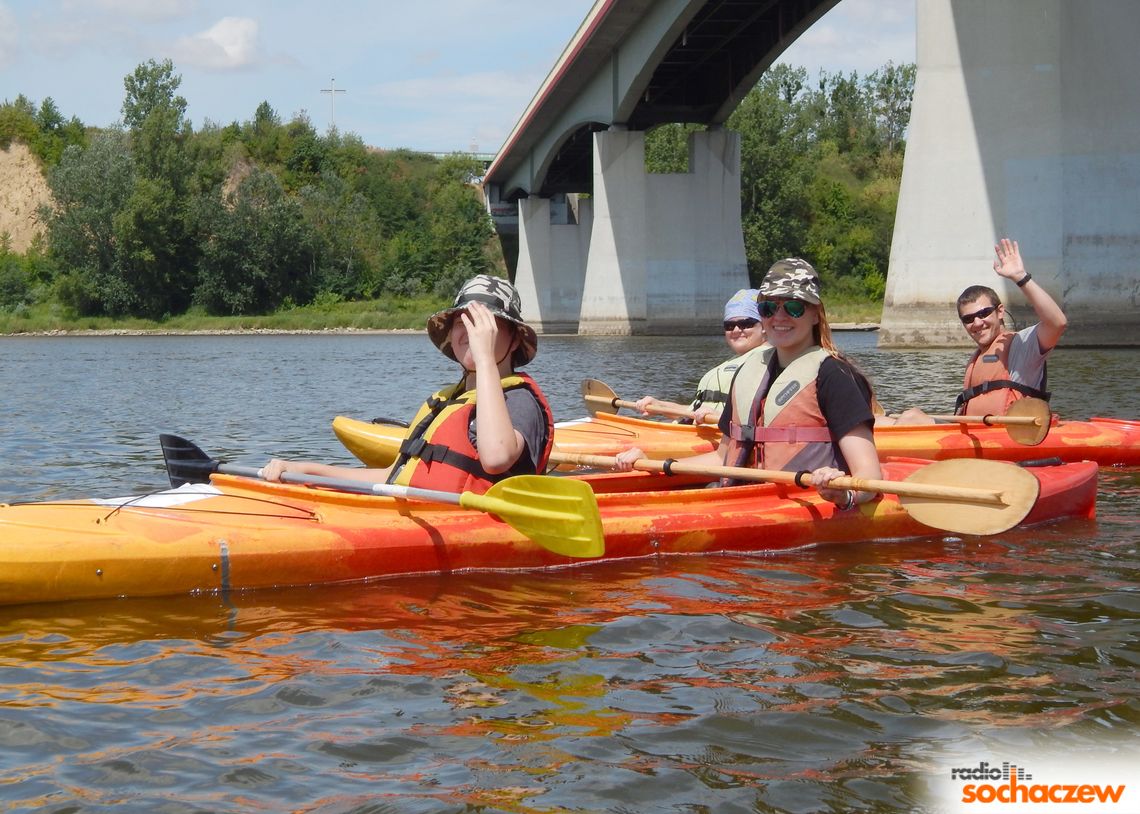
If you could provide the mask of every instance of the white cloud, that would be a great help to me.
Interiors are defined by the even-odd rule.
[[[256,61],[257,55],[258,22],[250,18],[224,17],[206,31],[177,40],[173,47],[174,58],[178,63],[210,70],[226,70],[245,67]]]

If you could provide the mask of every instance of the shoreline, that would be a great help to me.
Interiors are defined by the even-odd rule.
[[[168,329],[61,329],[7,333],[0,334],[0,339],[7,337],[21,338],[32,337],[82,337],[105,336],[220,336],[243,335],[345,335],[349,334],[370,335],[425,334],[427,329],[419,328],[374,329],[370,328],[339,327],[318,329],[288,329],[254,328],[188,330]],[[878,331],[879,323],[838,323],[830,325],[833,331]],[[579,335],[566,333],[540,333],[540,336],[562,337]]]

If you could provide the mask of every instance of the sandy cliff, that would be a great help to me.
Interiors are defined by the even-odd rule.
[[[13,142],[7,150],[0,149],[0,235],[8,234],[12,251],[23,253],[37,234],[41,234],[44,228],[38,216],[39,206],[51,203],[50,191],[37,161],[25,145]]]

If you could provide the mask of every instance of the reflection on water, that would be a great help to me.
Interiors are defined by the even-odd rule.
[[[606,564],[555,572],[404,578],[360,585],[241,594],[0,608],[0,801],[15,810],[401,811],[909,811],[922,808],[921,780],[943,748],[1007,758],[1028,743],[1094,755],[1136,744],[1140,707],[1136,692],[1140,567],[1134,527],[1140,504],[1139,470],[1103,470],[1097,522],[1072,521],[984,538],[931,537],[924,540],[836,546],[765,557],[699,557]],[[157,433],[179,431],[220,456],[255,462],[272,453],[349,460],[328,429],[333,414],[409,416],[425,393],[455,373],[422,336],[3,339],[0,499],[125,493],[163,485]],[[720,339],[545,338],[533,371],[549,392],[559,419],[581,415],[580,378],[600,378],[624,396],[682,397],[724,350]],[[961,375],[964,352],[880,353],[867,333],[842,336],[842,342],[874,378],[885,405],[947,409]],[[1049,379],[1061,414],[1136,416],[1136,351],[1056,353]]]

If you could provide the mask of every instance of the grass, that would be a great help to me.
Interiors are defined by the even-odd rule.
[[[409,298],[392,298],[367,301],[314,305],[290,308],[266,315],[212,316],[196,310],[163,320],[150,320],[133,318],[117,319],[106,317],[77,317],[69,314],[57,304],[40,304],[16,313],[0,312],[0,334],[40,333],[88,331],[159,332],[188,333],[201,332],[280,331],[314,331],[334,329],[379,330],[423,329],[426,317],[451,302],[431,297]]]
[[[290,308],[266,315],[226,317],[212,316],[193,310],[185,314],[163,320],[149,320],[133,318],[79,317],[69,314],[58,304],[39,304],[14,312],[0,311],[0,335],[95,331],[192,333],[199,332],[284,331],[314,331],[344,329],[367,330],[423,330],[427,316],[448,305],[451,301],[430,297],[408,298],[389,297],[376,300],[314,305]],[[839,302],[827,307],[829,322],[834,323],[879,323],[883,304],[877,302]]]

